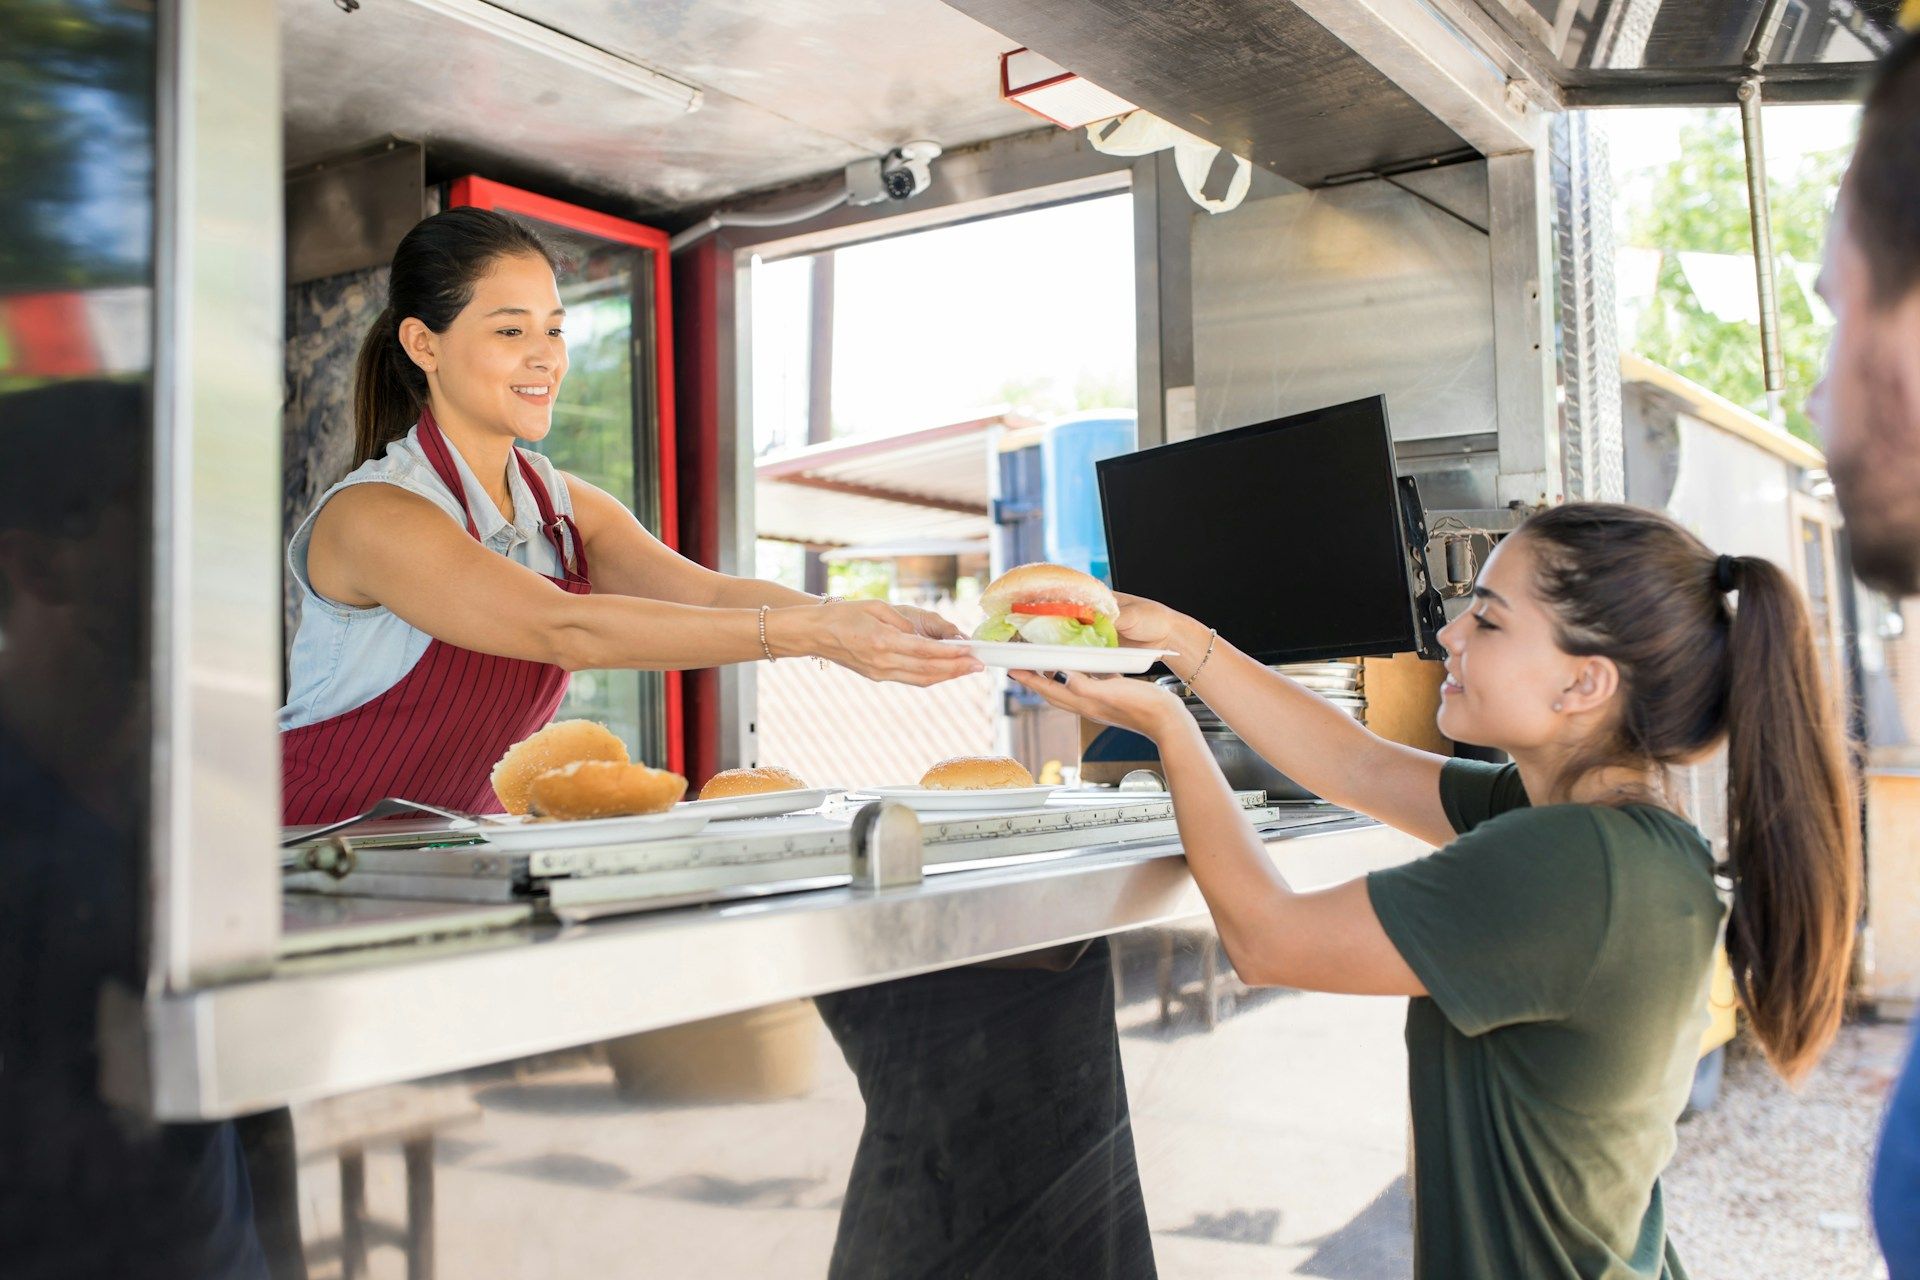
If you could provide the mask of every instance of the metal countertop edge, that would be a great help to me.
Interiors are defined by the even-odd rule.
[[[1172,840],[1057,860],[937,876],[909,887],[870,893],[844,888],[563,927],[531,926],[486,936],[466,945],[395,947],[289,962],[272,976],[162,998],[146,1005],[144,1107],[161,1120],[216,1119],[384,1084],[418,1079],[768,1004],[1204,915],[1205,905]],[[1266,834],[1268,845],[1297,888],[1320,887],[1419,855],[1421,842],[1363,818]]]

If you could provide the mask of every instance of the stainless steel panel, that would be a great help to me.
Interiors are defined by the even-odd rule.
[[[291,286],[340,273],[387,265],[401,238],[425,215],[424,149],[413,143],[388,141],[368,155],[358,156],[290,177],[285,191],[287,284]]]
[[[1484,188],[1485,166],[1475,163],[1453,180],[1447,211],[1387,182],[1377,180],[1258,201],[1194,225],[1193,296],[1199,429],[1206,433],[1384,392],[1397,441],[1488,433],[1497,425],[1490,241],[1451,209],[1457,205],[1476,212],[1475,189]]]
[[[279,414],[283,371],[283,312],[280,160],[278,43],[273,14],[246,0],[185,0],[166,7],[161,104],[158,363],[155,394],[155,726],[150,991],[174,990],[265,969],[274,953],[279,921],[276,842],[279,788],[275,711],[279,700]]]
[[[1531,506],[1563,495],[1557,396],[1558,371],[1553,339],[1551,200],[1548,152],[1542,150],[1492,158],[1488,163],[1491,218],[1489,227],[1499,443],[1499,490],[1495,506],[1517,502]]]
[[[1153,847],[1093,848],[1063,860],[940,876],[910,888],[869,893],[840,889],[704,910],[662,913],[566,929],[533,927],[458,941],[321,956],[281,964],[272,977],[166,997],[149,1004],[157,1107],[169,1119],[220,1116],[547,1051],[747,1008],[1204,914],[1205,906],[1173,843]],[[1271,836],[1278,864],[1298,888],[1322,886],[1415,856],[1423,847],[1410,837],[1357,820]]]
[[[287,157],[298,166],[391,134],[422,140],[444,162],[535,187],[555,182],[623,198],[639,213],[690,206],[819,174],[917,137],[931,136],[950,148],[1033,128],[1034,118],[997,98],[997,58],[1005,39],[935,0],[902,3],[741,0],[674,6],[627,0],[517,2],[504,7],[584,42],[704,88],[704,101],[691,113],[559,66],[545,56],[399,0],[362,4],[352,13],[316,0],[282,0],[278,6],[287,56]]]
[[[1496,61],[1484,51],[1471,26],[1456,23],[1426,0],[1294,0],[1300,9],[1339,38],[1484,156],[1542,146],[1547,115],[1513,84],[1516,68]],[[1552,92],[1550,85],[1537,91]]]
[[[949,0],[957,7],[1100,86],[1291,181],[1314,187],[1336,174],[1422,162],[1473,151],[1457,129],[1397,81],[1405,66],[1386,72],[1296,4],[1255,0],[1194,0],[1175,6],[1148,0],[1089,0],[1037,5],[1018,0]],[[1480,85],[1490,84],[1500,73],[1473,64]],[[1450,114],[1474,98],[1469,92],[1451,94]],[[1496,144],[1488,134],[1481,141],[1498,150],[1521,144],[1509,137]],[[1436,71],[1423,88],[1437,89],[1442,75]],[[1387,32],[1365,17],[1369,30]]]
[[[1612,185],[1605,138],[1587,112],[1572,112],[1555,121],[1552,136],[1556,263],[1563,414],[1562,450],[1566,492],[1569,498],[1608,501],[1623,501],[1625,485],[1620,355],[1615,297]]]

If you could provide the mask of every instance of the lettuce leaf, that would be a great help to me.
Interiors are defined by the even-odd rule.
[[[979,641],[1000,643],[1014,640],[1019,632],[1009,616],[1004,614],[987,618],[975,631],[971,638]]]
[[[1095,647],[1118,647],[1119,639],[1112,619],[1097,616],[1093,624],[1084,624],[1070,618],[1055,616],[1031,616],[1015,613],[989,617],[974,632],[971,638],[978,641],[1000,643],[1018,639],[1037,644]]]

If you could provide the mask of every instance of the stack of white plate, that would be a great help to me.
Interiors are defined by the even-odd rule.
[[[1366,723],[1366,702],[1364,686],[1364,666],[1358,659],[1326,662],[1279,665],[1272,669],[1294,680],[1361,722]],[[1225,727],[1218,715],[1197,693],[1187,693],[1178,677],[1161,677],[1159,683],[1181,694],[1189,710],[1205,731],[1226,732]]]

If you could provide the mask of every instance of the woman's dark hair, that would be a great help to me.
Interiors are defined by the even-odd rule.
[[[1821,671],[1802,594],[1778,567],[1764,558],[1719,556],[1664,514],[1625,505],[1586,503],[1554,507],[1526,522],[1517,535],[1534,555],[1537,591],[1555,617],[1558,644],[1570,654],[1611,658],[1621,672],[1623,700],[1614,735],[1561,781],[1562,794],[1574,777],[1611,764],[1667,767],[1691,763],[1725,739],[1728,749],[1728,863],[1733,894],[1725,944],[1741,998],[1761,1043],[1781,1074],[1796,1080],[1812,1066],[1837,1032],[1844,1008],[1860,893],[1858,805],[1836,701]]]
[[[415,424],[428,400],[428,380],[401,347],[398,329],[407,317],[417,318],[435,333],[444,332],[471,300],[476,283],[503,257],[539,256],[551,266],[559,265],[552,250],[528,226],[493,211],[461,206],[430,216],[413,227],[401,241],[392,259],[387,305],[364,336],[357,359],[354,392],[355,465],[378,456]]]

